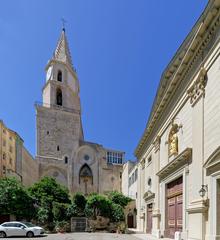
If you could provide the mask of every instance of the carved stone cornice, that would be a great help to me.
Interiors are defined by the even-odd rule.
[[[185,165],[191,161],[192,152],[192,148],[187,148],[177,156],[163,168],[155,175],[159,176],[160,180],[161,180],[173,173],[176,170],[180,168]]]
[[[160,147],[161,137],[158,135],[154,141],[153,146],[154,144],[154,152],[157,153],[155,152],[159,151]]]
[[[143,198],[146,202],[154,198],[155,197],[155,193],[154,193],[149,190],[146,192],[145,191]]]
[[[204,213],[208,211],[209,205],[209,199],[204,199],[206,200],[200,199],[192,201],[186,210],[189,214],[198,213]]]
[[[190,99],[190,102],[193,107],[199,99],[203,96],[205,95],[205,89],[207,81],[207,71],[203,66],[200,70],[199,74],[197,78],[193,84],[188,90],[187,92]]]

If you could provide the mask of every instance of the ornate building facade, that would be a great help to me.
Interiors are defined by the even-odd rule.
[[[138,175],[137,224],[138,228],[158,238],[162,236],[170,238],[185,239],[220,239],[220,93],[220,0],[211,0],[191,31],[163,73],[161,79],[151,113],[145,130],[136,149],[135,153],[139,161],[138,166]]]
[[[114,190],[121,191],[121,182],[122,166],[125,152],[106,149],[102,145],[85,141],[84,138],[81,117],[81,109],[79,93],[80,87],[76,72],[73,65],[64,28],[63,30],[52,58],[48,63],[46,67],[46,82],[43,88],[43,103],[36,103],[36,110],[37,134],[37,154],[36,158],[39,163],[39,173],[40,177],[47,176],[51,176],[55,178],[62,184],[68,187],[71,192],[79,191],[87,194],[93,192],[103,193]]]

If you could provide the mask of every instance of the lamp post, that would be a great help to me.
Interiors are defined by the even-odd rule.
[[[203,198],[204,198],[208,191],[208,185],[203,185],[205,184],[201,185],[201,189],[199,191],[199,195]]]

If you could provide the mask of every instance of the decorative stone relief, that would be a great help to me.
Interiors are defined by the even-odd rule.
[[[200,98],[201,97],[205,95],[205,89],[207,81],[207,71],[203,66],[200,70],[199,74],[196,80],[190,88],[189,88],[187,92],[190,99],[190,102],[193,107]]]
[[[169,134],[168,141],[168,149],[169,157],[173,155],[174,155],[174,156],[178,154],[178,138],[177,134],[178,130],[178,125],[173,123],[172,122],[172,127]]]

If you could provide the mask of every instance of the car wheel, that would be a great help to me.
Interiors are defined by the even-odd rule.
[[[6,237],[6,233],[2,231],[0,233],[0,238],[5,238]]]
[[[34,233],[30,231],[28,232],[27,232],[26,236],[29,238],[34,237]]]

